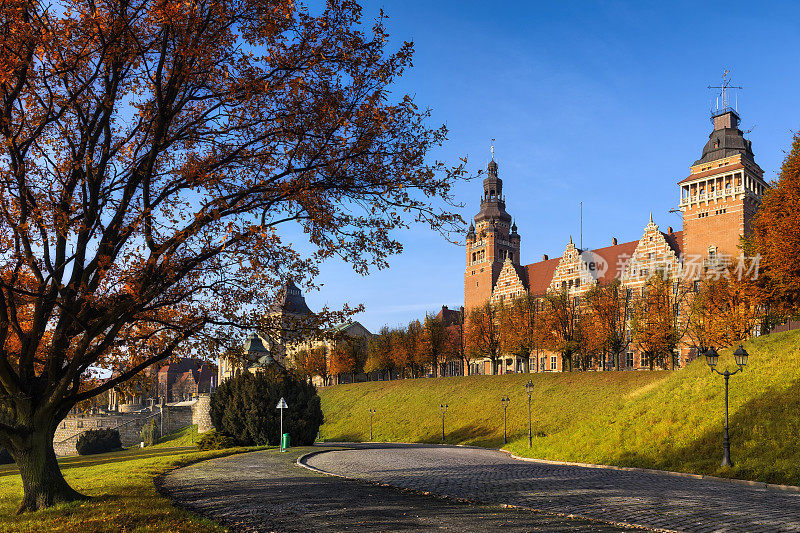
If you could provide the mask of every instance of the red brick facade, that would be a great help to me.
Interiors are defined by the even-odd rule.
[[[639,292],[649,277],[663,271],[686,280],[694,279],[721,262],[732,260],[740,255],[739,238],[748,232],[752,218],[758,208],[767,185],[763,179],[763,172],[754,161],[750,143],[738,128],[739,117],[733,110],[725,109],[713,117],[714,128],[699,160],[690,166],[690,175],[678,183],[681,195],[679,207],[683,214],[684,229],[676,232],[670,227],[663,233],[651,217],[640,239],[619,244],[613,239],[611,246],[593,250],[580,250],[570,239],[561,258],[550,259],[545,256],[542,261],[524,266],[520,265],[520,238],[505,208],[501,181],[497,175],[497,162],[490,161],[479,212],[466,237],[465,307],[468,311],[488,300],[497,303],[528,293],[542,295],[551,290],[566,290],[570,296],[580,298],[591,286],[619,278],[626,288]],[[561,371],[561,358],[549,353],[537,353],[530,356],[530,371]],[[644,369],[643,359],[631,349],[621,362],[621,369]],[[510,365],[501,365],[515,371],[520,362],[515,361]],[[688,352],[688,348],[682,350],[680,359],[685,362]]]

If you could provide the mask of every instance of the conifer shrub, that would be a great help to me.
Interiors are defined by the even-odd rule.
[[[157,443],[160,437],[160,429],[154,417],[149,422],[144,425],[141,431],[141,438],[145,446],[151,446]]]
[[[232,438],[213,429],[203,434],[198,440],[197,446],[200,451],[213,450],[235,447],[238,443]]]
[[[214,426],[218,432],[233,438],[238,445],[279,445],[280,413],[276,406],[282,396],[286,401],[289,407],[283,410],[283,431],[290,434],[291,443],[301,446],[314,444],[323,416],[320,400],[315,387],[293,372],[273,365],[252,374],[246,373],[226,381],[217,388],[211,399],[210,415]]]
[[[79,455],[86,455],[102,453],[118,450],[122,448],[118,429],[103,428],[105,429],[89,430],[80,435],[76,443],[76,449]]]

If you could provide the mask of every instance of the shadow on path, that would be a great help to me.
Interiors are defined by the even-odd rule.
[[[310,531],[486,531],[501,530],[511,532],[611,532],[623,529],[601,523],[510,509],[492,505],[475,505],[363,482],[322,475],[297,466],[294,461],[301,455],[317,448],[294,449],[282,454],[273,450],[244,454],[206,461],[174,471],[159,482],[160,490],[186,508],[217,521],[237,531],[277,531],[281,532]]]

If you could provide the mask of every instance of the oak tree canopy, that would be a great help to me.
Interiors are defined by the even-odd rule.
[[[416,222],[444,232],[460,225],[460,218],[451,212],[450,186],[462,171],[428,159],[429,151],[444,142],[446,129],[428,127],[429,112],[418,108],[411,97],[391,93],[390,86],[411,64],[413,44],[408,41],[389,53],[383,13],[371,26],[363,21],[359,4],[349,0],[330,0],[316,13],[287,0],[105,0],[59,0],[53,3],[3,0],[0,14],[0,240],[0,446],[8,449],[19,464],[25,493],[20,512],[80,498],[61,477],[51,443],[57,426],[75,404],[125,381],[150,364],[193,346],[191,342],[254,326],[283,279],[312,279],[320,261],[339,255],[361,273],[385,266],[387,257],[402,250],[393,230]],[[278,231],[288,224],[300,225],[313,251],[304,255]],[[98,378],[99,370],[114,371],[114,379]]]

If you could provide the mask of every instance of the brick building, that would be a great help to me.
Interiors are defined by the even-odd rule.
[[[712,114],[713,129],[699,159],[690,166],[690,175],[679,182],[679,208],[683,216],[683,231],[675,231],[670,226],[663,232],[651,216],[639,239],[621,243],[612,237],[610,246],[593,250],[581,250],[570,238],[561,257],[551,258],[545,255],[540,262],[523,265],[520,258],[521,238],[517,226],[506,211],[502,180],[498,177],[498,165],[493,159],[488,163],[479,210],[466,235],[465,304],[466,313],[489,300],[496,303],[526,294],[543,295],[550,291],[565,291],[579,306],[581,297],[591,286],[618,278],[627,289],[634,292],[640,290],[651,275],[661,270],[691,281],[707,271],[740,256],[739,238],[749,231],[751,222],[767,187],[762,171],[755,161],[751,144],[739,128],[739,116],[735,110],[725,107]],[[531,353],[530,358],[503,356],[498,372],[561,371],[561,358],[554,353]],[[639,369],[646,367],[642,358],[632,347],[620,362],[621,369]],[[486,360],[471,363],[470,373],[491,373],[490,363]],[[682,352],[684,363],[692,354]]]

